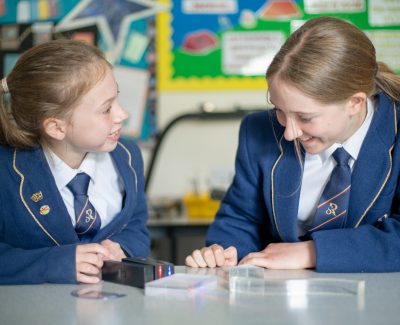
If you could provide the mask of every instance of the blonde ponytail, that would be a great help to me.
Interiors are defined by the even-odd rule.
[[[14,119],[12,113],[8,111],[7,107],[9,107],[10,96],[8,92],[4,92],[4,88],[1,88],[0,93],[2,98],[0,106],[0,143],[4,145],[8,145],[17,148],[21,148],[32,147],[36,146],[39,142],[39,136],[36,134],[31,132],[27,132],[23,130],[16,124]]]
[[[377,72],[375,78],[376,89],[377,91],[381,90],[385,93],[395,101],[400,103],[400,77],[394,74],[394,73],[385,63],[377,61]]]

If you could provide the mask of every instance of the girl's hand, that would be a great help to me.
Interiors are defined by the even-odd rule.
[[[91,284],[100,282],[99,274],[103,265],[103,256],[107,256],[110,255],[110,252],[100,244],[92,243],[88,244],[78,245],[76,249],[76,278],[78,282]]]
[[[121,248],[120,244],[107,239],[107,240],[102,241],[100,244],[110,252],[110,255],[106,256],[103,257],[103,260],[110,260],[121,261],[122,259],[127,257],[124,252]]]
[[[185,262],[186,265],[192,267],[209,267],[213,268],[217,266],[232,266],[237,265],[237,251],[235,247],[230,247],[224,250],[222,246],[215,244],[209,247],[205,247],[200,250],[196,250],[192,252],[192,254],[186,257]]]
[[[248,264],[259,266],[271,269],[301,269],[314,268],[316,264],[315,249],[314,243],[311,241],[292,243],[276,243],[270,244],[263,250],[259,252],[250,253],[240,261],[239,265]]]

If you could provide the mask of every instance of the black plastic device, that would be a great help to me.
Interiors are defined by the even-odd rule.
[[[171,263],[165,261],[153,259],[151,258],[133,257],[123,258],[123,262],[127,263],[140,264],[147,265],[151,265],[153,268],[154,279],[158,279],[167,276],[174,274],[174,265]]]
[[[149,258],[135,257],[131,257],[125,258],[120,262],[114,261],[105,261],[102,270],[102,280],[132,286],[140,288],[144,288],[146,282],[154,280],[174,274],[174,264],[163,261]]]

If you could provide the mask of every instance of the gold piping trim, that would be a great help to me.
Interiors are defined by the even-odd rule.
[[[138,180],[136,172],[132,165],[132,158],[131,154],[127,148],[120,142],[117,143],[127,152],[129,165],[135,177],[135,185],[136,193],[138,190]]]
[[[372,201],[362,215],[357,223],[354,228],[357,228],[360,224],[369,210],[375,202],[382,191],[388,180],[390,176],[392,168],[392,157],[391,153],[394,147],[394,145],[392,145],[388,152],[389,153],[390,167],[386,177],[383,184],[378,192]],[[394,122],[395,134],[397,137],[397,119],[396,108],[395,103],[393,103],[394,117]]]
[[[24,175],[17,169],[16,164],[16,149],[14,149],[13,158],[13,168],[18,175],[20,176],[21,180],[19,189],[19,193],[21,200],[28,211],[34,220],[46,235],[58,246],[60,246],[60,245],[50,234],[43,226],[40,222],[35,216],[27,204],[23,196],[22,192],[24,181]]]
[[[271,172],[271,186],[272,194],[271,192],[272,205],[272,209],[275,226],[277,230],[278,234],[281,238],[282,240],[282,236],[279,229],[276,217],[274,201],[274,173],[276,166],[282,157],[283,155],[283,151],[281,143],[283,136],[282,134],[281,138],[278,143],[280,154],[273,166]]]
[[[118,146],[119,144],[126,152],[128,156],[128,160],[129,166],[131,169],[135,177],[135,184],[136,192],[138,191],[138,187],[137,183],[138,181],[136,172],[132,165],[131,160],[132,162],[132,157],[128,149],[120,142],[118,142]],[[115,231],[113,232],[107,236],[107,239],[113,236],[117,231]],[[124,225],[120,230],[124,229],[124,226],[126,227],[126,225]]]

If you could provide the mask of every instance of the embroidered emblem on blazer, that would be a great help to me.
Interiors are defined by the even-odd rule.
[[[50,207],[48,205],[44,205],[40,207],[39,213],[42,215],[47,215],[50,211]]]
[[[33,194],[32,193],[31,199],[32,201],[37,202],[38,202],[43,199],[43,195],[41,191],[40,191],[38,192],[37,192]]]

